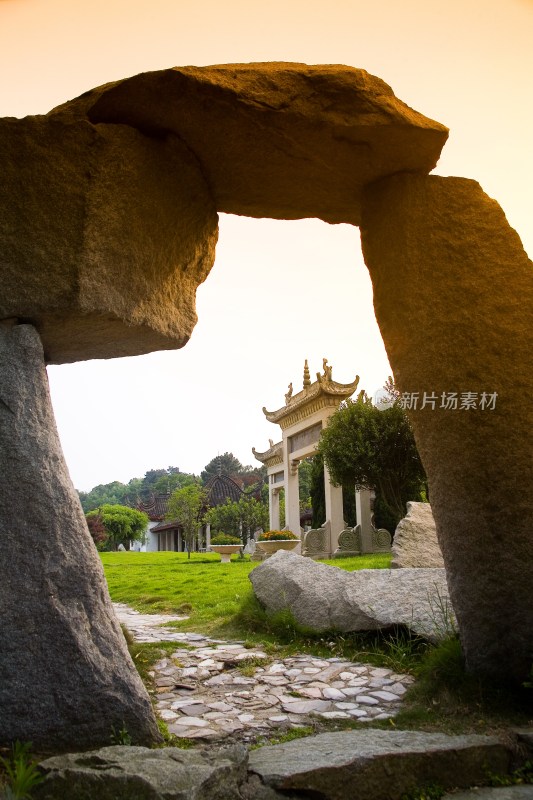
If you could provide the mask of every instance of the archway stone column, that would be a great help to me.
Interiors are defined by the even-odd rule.
[[[509,226],[499,205],[485,194],[476,182],[460,178],[399,174],[367,187],[361,228],[363,252],[373,283],[376,315],[398,387],[412,423],[419,451],[428,476],[431,502],[468,669],[521,682],[530,672],[533,649],[533,604],[530,599],[533,570],[533,461],[531,435],[533,428],[533,392],[531,358],[533,351],[533,268],[515,231]]]
[[[300,520],[299,487],[298,462],[291,458],[289,446],[289,438],[284,430],[283,435],[284,475],[285,503],[285,519],[286,527],[297,536],[300,537]]]
[[[326,465],[324,466],[325,503],[326,519],[331,525],[330,557],[335,553],[338,548],[338,537],[345,527],[343,508],[343,492],[341,486],[334,486],[331,482],[330,475]]]
[[[2,679],[0,683],[0,743],[31,740],[36,748],[83,748],[108,744],[112,727],[118,730],[125,726],[135,743],[148,744],[160,739],[150,700],[132,661],[110,600],[101,562],[89,533],[78,496],[66,468],[53,415],[41,341],[33,325],[0,326],[0,449],[3,481],[0,496],[0,538],[2,554],[0,561],[0,640],[2,644]]]
[[[280,530],[280,488],[273,487],[272,482],[269,486],[269,522],[271,530]]]

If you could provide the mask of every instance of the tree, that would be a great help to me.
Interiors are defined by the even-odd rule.
[[[121,543],[128,550],[131,541],[143,541],[149,517],[143,512],[121,505],[104,504],[99,508],[88,513],[86,518],[90,531],[92,526],[97,532],[99,525],[99,519],[105,532],[105,540],[102,544],[102,549],[109,549],[116,550]]]
[[[86,519],[91,536],[98,550],[104,549],[107,538],[102,518],[100,514],[98,512],[86,515]]]
[[[300,511],[304,511],[312,506],[311,493],[313,466],[313,458],[307,458],[299,463],[298,471],[299,487],[299,499]]]
[[[88,493],[84,492],[79,492],[80,500],[85,514],[105,504],[113,505],[125,503],[125,499],[130,491],[129,486],[118,481],[114,481],[104,485],[99,485],[93,488]]]
[[[421,499],[421,495],[426,487],[426,476],[416,446],[410,423],[403,409],[396,403],[385,410],[377,409],[363,391],[356,401],[348,400],[330,419],[320,438],[319,449],[329,470],[332,481],[335,485],[352,486],[375,489],[377,502],[390,517],[390,526],[394,529],[399,521],[405,514],[407,501]]]
[[[263,504],[252,497],[243,496],[237,501],[228,500],[223,504],[209,509],[203,519],[210,524],[213,530],[222,532],[242,538],[244,545],[252,532],[259,528],[267,529],[268,523],[268,510]]]
[[[220,475],[232,476],[240,474],[243,470],[243,464],[231,453],[227,452],[222,455],[218,455],[209,462],[201,473],[201,477],[204,484],[211,478]]]
[[[146,490],[153,488],[156,482],[162,477],[167,477],[169,473],[166,469],[160,468],[162,469],[156,469],[148,470],[145,475],[143,479],[143,489]]]
[[[171,493],[178,489],[191,484],[200,482],[199,481],[198,477],[192,474],[182,473],[179,470],[171,472],[170,470],[176,468],[169,468],[166,474],[158,478],[155,482],[152,487],[154,494],[160,494]]]
[[[177,520],[181,525],[189,558],[198,528],[202,521],[202,513],[205,502],[205,494],[202,488],[197,484],[191,484],[174,491],[169,500],[166,519],[173,520]]]

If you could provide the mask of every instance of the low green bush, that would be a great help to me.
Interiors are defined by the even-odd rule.
[[[290,531],[286,530],[282,531],[276,530],[272,530],[260,534],[257,541],[272,541],[291,540],[295,540],[300,538]]]
[[[226,533],[218,533],[213,537],[211,539],[211,544],[216,546],[219,545],[242,545],[242,542],[240,538],[225,534]]]

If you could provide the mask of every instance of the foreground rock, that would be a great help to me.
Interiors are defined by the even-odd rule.
[[[317,631],[333,630],[344,631],[373,630],[403,624],[413,632],[432,640],[437,640],[448,634],[453,623],[453,613],[449,602],[445,571],[437,569],[367,570],[350,572],[320,563],[286,551],[279,551],[249,574],[257,598],[270,613],[289,610],[299,624]]]
[[[90,798],[101,800],[200,800],[242,800],[238,787],[245,781],[247,756],[244,746],[236,746],[212,753],[171,748],[151,750],[145,748],[112,746],[83,754],[68,755],[51,758],[40,765],[46,776],[45,782],[32,791],[35,800],[78,800]]]
[[[427,173],[435,166],[447,137],[447,128],[404,105],[385,82],[363,70],[341,65],[313,65],[269,62],[198,67],[181,67],[139,75],[93,90],[51,112],[52,116],[68,120],[84,118],[95,124],[108,123],[128,125],[154,137],[176,134],[195,154],[206,177],[219,211],[250,216],[292,219],[316,216],[329,222],[360,222],[361,187],[381,177],[404,170]]]
[[[36,750],[94,746],[109,742],[113,725],[118,731],[124,724],[136,742],[149,743],[159,738],[150,700],[126,649],[125,641],[109,599],[101,564],[90,536],[79,500],[66,469],[52,414],[42,348],[36,330],[31,326],[0,327],[0,451],[2,455],[2,490],[0,494],[0,610],[1,669],[0,674],[0,743],[31,741]]]
[[[435,783],[447,788],[481,785],[487,781],[488,771],[500,775],[508,774],[511,761],[510,751],[494,737],[474,735],[461,736],[405,731],[364,730],[324,734],[247,752],[241,745],[223,749],[179,750],[175,748],[152,750],[136,747],[107,747],[97,751],[52,758],[40,764],[46,780],[31,793],[38,800],[85,800],[96,797],[102,800],[220,800],[309,800],[316,797],[325,800],[398,800],[407,793]]]
[[[521,683],[529,675],[533,645],[533,604],[531,600],[533,505],[533,461],[531,447],[533,420],[531,354],[533,350],[533,268],[515,231],[508,224],[500,207],[474,181],[450,177],[398,175],[377,183],[368,190],[361,229],[363,250],[373,282],[376,315],[398,386],[405,395],[419,451],[429,480],[431,503],[468,669]]]
[[[516,785],[514,786],[507,786],[494,788],[488,787],[477,787],[463,791],[450,793],[443,796],[441,800],[531,800],[533,797],[533,787],[525,785]]]
[[[396,529],[392,545],[392,557],[391,568],[444,568],[444,563],[441,550],[437,539],[436,528],[430,503],[408,502],[406,515],[399,523]]]
[[[399,800],[406,793],[431,784],[438,784],[444,787],[464,787],[487,782],[487,765],[494,773],[505,774],[509,771],[510,754],[496,738],[476,735],[453,736],[437,733],[420,733],[413,731],[385,731],[372,729],[364,731],[354,731],[324,734],[311,738],[259,749],[250,753],[249,769],[260,777],[262,784],[282,793],[292,793],[299,797],[318,797],[329,800]]]

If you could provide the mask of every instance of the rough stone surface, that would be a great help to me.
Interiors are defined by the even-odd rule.
[[[45,781],[31,792],[35,800],[87,800],[92,797],[102,800],[217,800],[241,800],[239,786],[246,777],[247,755],[244,746],[236,746],[213,752],[192,751],[170,748],[152,750],[140,747],[113,746],[83,753],[53,757],[41,763],[40,767],[45,773]]]
[[[31,741],[35,747],[85,747],[109,742],[112,726],[119,730],[124,723],[135,741],[146,744],[159,738],[150,700],[127,651],[123,635],[112,609],[100,561],[85,522],[79,500],[64,463],[51,408],[42,348],[37,332],[30,325],[0,326],[0,459],[2,467],[2,490],[0,494],[0,539],[2,556],[0,560],[0,742]]]
[[[309,800],[315,798],[333,800],[398,800],[407,793],[435,783],[445,788],[459,788],[486,783],[488,771],[501,775],[509,774],[511,752],[494,737],[474,735],[462,736],[406,731],[387,731],[372,729],[325,734],[246,752],[243,746],[189,750],[174,749],[150,750],[139,747],[106,747],[95,751],[50,758],[40,764],[46,780],[31,792],[35,800],[88,800],[97,797],[103,800],[221,800]],[[473,800],[477,796],[493,800],[520,800],[531,795],[531,787],[502,787],[497,789],[478,789],[446,796]]]
[[[533,796],[533,786],[529,785],[515,785],[517,786],[497,787],[478,787],[464,791],[444,794],[441,800],[532,800]]]
[[[444,563],[441,550],[437,539],[436,528],[430,503],[408,502],[406,515],[399,523],[396,529],[392,545],[392,557],[391,568],[444,568]]]
[[[289,609],[298,623],[318,631],[333,629],[341,631],[372,630],[400,624],[429,639],[436,640],[449,633],[453,620],[447,589],[445,571],[441,569],[363,570],[349,572],[285,551],[280,551],[252,571],[249,576],[256,596],[269,612]]]
[[[213,264],[217,234],[217,217],[207,186],[193,155],[175,135],[155,140],[128,126],[100,125],[42,117],[0,120],[0,275],[1,281],[0,318],[16,318],[34,324],[42,338],[47,362],[52,363],[133,355],[184,346],[196,322],[195,299],[197,286],[204,280]]]
[[[447,128],[417,113],[396,98],[388,84],[360,69],[339,65],[313,65],[273,62],[199,67],[182,67],[141,74],[91,91],[51,112],[64,118],[87,118],[93,123],[127,124],[149,135],[177,134],[197,156],[220,211],[250,216],[288,219],[318,217],[330,222],[359,222],[361,187],[382,176],[404,170],[427,173],[435,166],[447,137]]]
[[[501,209],[473,180],[432,176],[397,175],[376,184],[367,191],[361,228],[363,251],[373,282],[375,311],[398,387],[406,394],[419,393],[418,409],[408,411],[429,481],[431,503],[467,665],[472,670],[522,682],[529,673],[533,648],[533,604],[531,600],[533,505],[532,501],[533,467],[531,440],[533,421],[531,354],[533,350],[533,269],[516,232],[509,226]],[[474,392],[477,408],[451,410],[440,407],[442,394]],[[494,410],[479,408],[482,394],[498,393]],[[424,392],[437,397],[436,407],[420,408]]]
[[[495,773],[506,774],[509,768],[509,754],[496,738],[476,735],[453,736],[437,733],[430,734],[411,731],[388,731],[372,729],[363,731],[352,731],[324,734],[308,739],[299,740],[251,751],[249,759],[249,769],[260,777],[262,783],[278,791],[309,793],[309,797],[319,797],[325,800],[397,800],[415,788],[433,783],[448,788],[469,786],[485,782],[488,768]]]

